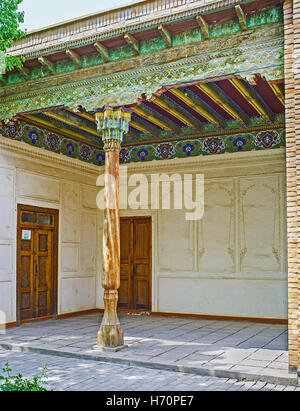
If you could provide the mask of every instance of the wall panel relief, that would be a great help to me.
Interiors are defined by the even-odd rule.
[[[0,195],[0,208],[1,212],[0,225],[0,241],[11,240],[13,239],[14,235],[13,229],[14,225],[13,221],[14,215],[14,201],[13,197],[1,197]]]
[[[241,178],[239,191],[240,205],[240,213],[239,217],[240,227],[240,268],[242,272],[250,272],[254,274],[264,272],[277,273],[281,271],[281,261],[282,257],[281,242],[281,219],[284,217],[280,215],[281,204],[280,206],[280,176],[277,174],[267,176],[259,176],[248,178]]]
[[[79,188],[78,184],[74,183],[67,183],[63,182],[61,190],[62,190],[62,213],[61,224],[62,230],[61,234],[63,242],[69,242],[73,243],[75,242],[79,242],[80,228],[79,203]]]
[[[215,181],[206,180],[205,189],[205,206],[204,217],[199,223],[198,264],[198,271],[202,273],[231,273],[235,272],[235,215],[234,190],[234,184],[232,178],[231,180]]]
[[[55,202],[59,202],[60,190],[59,180],[53,178],[49,178],[45,176],[38,174],[38,170],[36,173],[33,173],[18,169],[17,174],[17,183],[16,185],[17,195],[23,197],[28,197],[36,199],[40,199]]]
[[[89,273],[95,275],[96,269],[96,257],[97,235],[97,225],[96,214],[82,213],[81,216],[81,224],[80,261],[80,266],[82,274],[87,274]]]
[[[160,270],[169,271],[195,271],[195,256],[196,246],[195,225],[195,221],[186,221],[184,211],[180,210],[165,210],[158,213],[158,242],[157,246],[159,251],[159,264]]]

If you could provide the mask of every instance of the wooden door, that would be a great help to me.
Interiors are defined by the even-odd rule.
[[[152,223],[151,218],[121,218],[121,225],[121,284],[119,292],[119,308],[123,309],[149,311],[151,308],[151,289],[152,263],[151,259],[152,251]]]
[[[35,302],[34,307],[35,311],[34,313],[36,318],[51,316],[51,308],[52,302],[51,298],[52,294],[52,251],[53,235],[52,231],[42,230],[35,230],[35,244],[34,248],[35,254],[35,271],[34,282],[35,286],[34,291]]]
[[[25,206],[19,206],[18,215],[18,281],[17,285],[18,303],[17,309],[18,317],[18,322],[43,318],[50,318],[56,314],[57,292],[57,223],[58,213],[54,210],[49,210]]]

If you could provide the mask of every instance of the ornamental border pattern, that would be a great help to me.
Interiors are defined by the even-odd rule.
[[[168,72],[174,70],[197,65],[202,67],[213,59],[228,58],[226,59],[234,58],[236,66],[235,72],[243,71],[256,74],[255,67],[250,70],[246,68],[242,71],[238,65],[245,60],[248,62],[251,53],[259,63],[261,58],[257,58],[258,47],[266,53],[266,48],[271,54],[277,48],[283,49],[284,44],[283,35],[283,24],[280,22],[269,26],[256,28],[248,31],[231,34],[220,37],[194,43],[183,46],[176,46],[169,49],[165,49],[143,54],[139,56],[127,58],[124,60],[111,62],[94,67],[87,67],[80,70],[76,73],[76,76],[72,73],[73,78],[80,75],[83,77],[70,82],[70,73],[55,74],[55,78],[47,77],[29,81],[43,88],[36,90],[26,90],[21,93],[15,92],[14,90],[23,89],[25,84],[21,83],[17,83],[6,86],[6,94],[0,88],[0,95],[3,99],[3,102],[8,102],[46,94],[59,90],[61,92],[78,87],[98,86],[110,81],[126,79],[130,76],[134,78],[146,76],[147,81],[150,75],[154,75],[163,69]],[[283,67],[283,60],[277,60],[275,63],[263,66],[264,69],[275,66]],[[57,84],[60,78],[65,78],[66,84]],[[243,51],[250,55],[242,59]],[[120,70],[120,64],[125,64],[126,66]],[[114,73],[114,66],[117,68]],[[47,90],[44,88],[48,84]],[[13,94],[8,93],[12,90]],[[100,73],[99,70],[105,70]],[[220,75],[224,75],[220,71]]]
[[[1,118],[8,121],[18,113],[27,112],[44,108],[64,105],[75,111],[80,104],[89,111],[105,104],[115,106],[133,103],[144,93],[149,97],[164,85],[170,85],[190,81],[203,80],[215,77],[241,75],[246,78],[251,79],[258,72],[268,80],[283,79],[283,47],[282,24],[278,24],[271,27],[258,29],[246,34],[230,36],[226,37],[228,48],[215,51],[216,46],[220,47],[224,39],[214,40],[210,43],[206,43],[205,48],[213,47],[209,54],[205,55],[204,44],[192,45],[195,51],[199,46],[203,55],[184,58],[180,55],[177,61],[157,65],[154,62],[149,66],[126,70],[124,69],[118,73],[104,75],[84,80],[74,81],[58,86],[44,84],[44,90],[35,87],[32,82],[33,91],[9,96],[4,99],[0,113]],[[173,49],[170,52],[178,53],[185,48]]]
[[[126,147],[122,148],[120,154],[120,164],[124,164],[140,162],[146,162],[154,160],[170,160],[176,158],[189,158],[202,155],[206,156],[228,152],[230,153],[257,150],[268,150],[278,148],[285,146],[285,128],[273,130],[274,129],[252,132],[229,133],[225,136],[220,136],[206,137],[176,141]],[[2,127],[2,135],[13,140],[26,142],[32,146],[45,149],[54,153],[60,154],[83,161],[83,162],[101,166],[105,165],[105,152],[102,148],[97,149],[87,144],[80,143],[55,133],[32,126],[25,123],[18,123]]]
[[[74,39],[64,43],[64,47],[77,47],[96,40],[101,40],[121,35],[129,30],[133,32],[145,28],[162,23],[167,23],[175,19],[181,19],[198,14],[207,13],[221,9],[235,6],[240,4],[247,3],[247,0],[223,0],[221,1],[216,1],[209,4],[204,4],[200,5],[176,12],[175,9],[170,16],[170,14],[157,16],[151,19],[136,23],[128,24],[128,13],[125,19],[126,23],[126,27],[120,27],[102,32],[98,31],[86,37],[82,37],[82,33],[86,32],[91,27],[88,23],[89,18],[86,18],[88,27],[85,29],[81,22],[81,31],[76,30],[76,35],[80,34],[80,38]],[[10,49],[11,53],[15,55],[21,49],[25,47],[31,48],[34,47],[34,50],[26,53],[26,57],[36,57],[36,48],[42,43],[44,46],[45,40],[39,37],[39,42],[34,42],[31,34],[28,38],[29,47],[23,42],[17,43],[20,47],[15,46]],[[39,49],[39,54],[41,50],[46,50],[50,52],[56,52],[61,50],[61,45],[56,44],[47,47]],[[63,24],[61,29],[62,33],[62,37],[70,36],[65,26],[69,24],[74,27],[74,22]],[[97,22],[101,20],[100,15],[109,14],[116,11],[112,10],[106,13],[102,13],[98,16],[90,16],[98,21]],[[112,21],[108,21],[104,27],[111,25]],[[149,15],[153,15],[153,11],[147,10]],[[60,37],[55,37],[55,41],[56,43]],[[95,30],[99,30],[97,26]],[[39,31],[36,35],[41,33]],[[177,8],[173,6],[174,9]]]

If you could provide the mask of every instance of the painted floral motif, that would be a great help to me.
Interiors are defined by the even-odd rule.
[[[249,134],[245,134],[243,135],[233,136],[229,136],[226,140],[226,148],[228,152],[234,152],[249,151],[255,148],[254,141],[255,135]]]
[[[159,159],[163,159],[161,160],[173,158],[175,157],[175,149],[173,144],[171,143],[160,143],[156,148],[156,158]]]
[[[80,151],[77,143],[74,141],[68,139],[64,139],[61,145],[62,153],[68,156],[76,158],[80,158]]]
[[[37,147],[44,147],[46,146],[44,130],[33,127],[26,125],[23,128],[23,134],[22,132],[23,138],[19,139],[23,139],[26,143],[28,143]]]
[[[190,140],[188,141],[182,141],[176,144],[176,156],[182,158],[187,157],[200,155],[202,151],[201,149],[201,145],[200,140]]]
[[[74,145],[72,143],[68,143],[66,147],[69,155],[71,156],[74,152],[75,150]]]
[[[84,145],[80,147],[80,154],[81,158],[85,161],[88,161],[90,159],[91,155],[91,148],[89,146],[85,145]]]
[[[56,135],[52,133],[48,134],[46,140],[47,145],[50,149],[52,151],[57,151],[60,147],[60,142],[61,144],[60,138]]]
[[[218,154],[225,151],[225,146],[224,139],[223,139],[220,137],[213,137],[211,138],[206,138],[203,142],[203,153],[206,154]]]
[[[140,150],[139,150],[137,154],[138,156],[141,160],[141,161],[145,161],[145,157],[146,159],[149,153],[146,149],[142,149]]]
[[[103,152],[95,152],[94,155],[94,161],[93,161],[96,165],[101,166],[105,164],[105,153]]]
[[[129,149],[125,148],[123,148],[120,152],[120,163],[123,164],[127,163],[130,161],[130,157],[131,158]]]
[[[31,139],[33,145],[35,145],[38,140],[40,140],[40,138],[39,134],[35,131],[31,131],[29,134],[29,138]]]
[[[234,140],[233,144],[237,149],[238,151],[242,151],[244,146],[248,143],[247,142],[246,139],[242,138],[243,137],[238,137],[238,138]]]
[[[280,135],[275,131],[261,131],[256,137],[255,141],[255,145],[259,148],[264,149],[268,148],[272,148],[280,146]]]
[[[141,161],[150,161],[156,158],[155,155],[155,150],[153,146],[152,145],[148,145],[146,146],[135,146],[131,148],[131,157],[132,161],[136,162]]]
[[[202,155],[213,155],[228,152],[236,152],[277,148],[285,145],[285,129],[256,132],[233,134],[221,137],[210,137],[186,140],[175,142],[166,142],[149,145],[144,145],[123,147],[120,153],[120,163],[139,162],[177,158],[185,158]],[[78,142],[30,125],[22,123],[18,123],[10,128],[7,126],[2,127],[1,134],[5,137],[22,141],[34,146],[43,148],[75,158],[99,166],[105,165],[105,153],[99,146],[98,150],[89,145]]]
[[[3,128],[2,132],[5,134],[7,134],[10,138],[14,139],[20,136],[22,132],[22,129],[19,123],[13,123]]]

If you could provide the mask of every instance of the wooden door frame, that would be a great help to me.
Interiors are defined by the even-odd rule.
[[[127,215],[129,216],[122,216],[121,215],[120,220],[149,220],[151,229],[150,238],[149,252],[150,258],[150,266],[149,270],[151,274],[149,280],[149,287],[148,291],[149,305],[150,309],[148,310],[138,310],[122,308],[118,308],[119,313],[120,312],[139,313],[146,311],[151,313],[153,311],[152,302],[152,294],[153,272],[152,266],[153,262],[153,238],[152,240],[153,234],[153,220],[152,216],[133,216]]]
[[[58,257],[59,235],[59,210],[57,209],[39,207],[21,204],[17,204],[17,209],[17,261],[16,272],[17,270],[16,283],[16,319],[17,325],[28,322],[39,321],[50,318],[57,318],[58,312]],[[21,303],[20,298],[21,264],[20,257],[21,253],[19,240],[21,235],[22,229],[20,223],[21,214],[23,211],[40,213],[49,214],[54,217],[54,228],[52,229],[53,235],[53,248],[51,252],[53,253],[52,276],[52,288],[53,292],[52,299],[51,310],[53,314],[49,317],[45,318],[41,317],[36,319],[20,321],[20,311]],[[45,225],[34,224],[34,229],[45,229]]]

